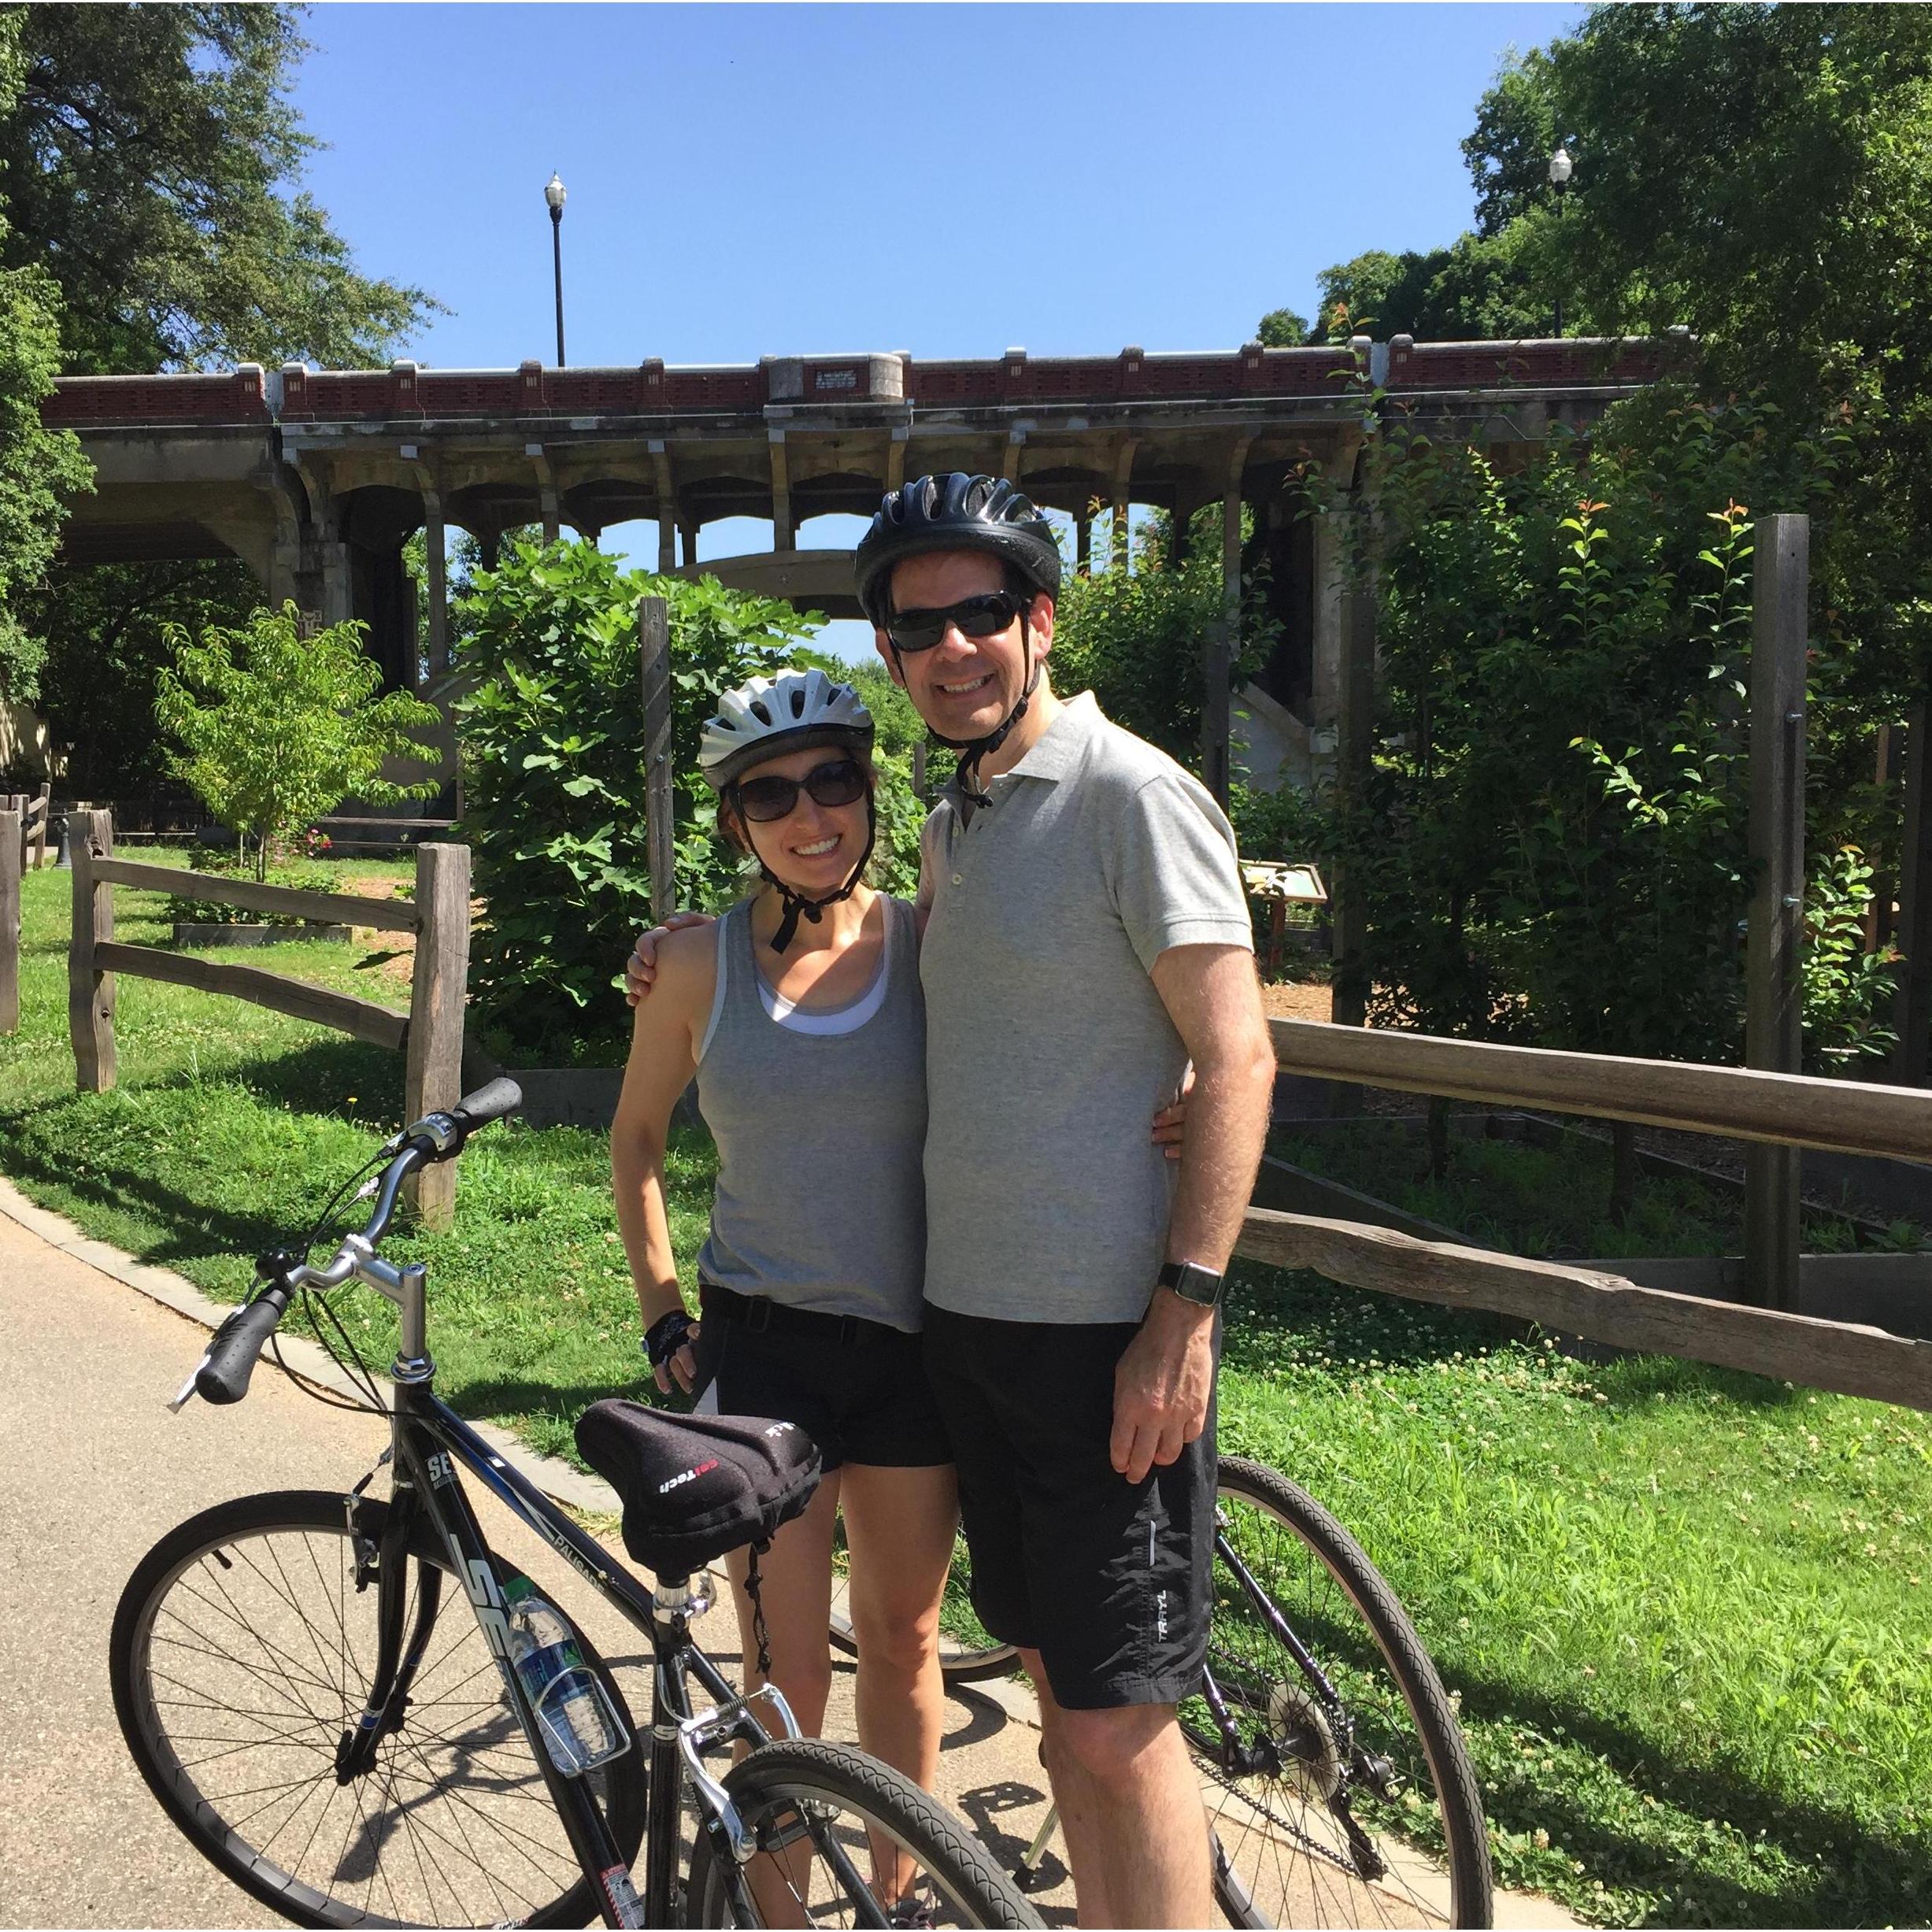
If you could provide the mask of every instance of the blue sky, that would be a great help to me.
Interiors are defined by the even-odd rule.
[[[570,191],[564,225],[567,355],[572,365],[754,361],[761,353],[901,349],[921,357],[991,356],[1014,344],[1041,354],[1234,347],[1276,305],[1313,313],[1318,271],[1365,249],[1433,246],[1468,225],[1473,198],[1458,146],[1506,48],[1534,46],[1571,27],[1582,9],[1566,5],[705,6],[320,5],[294,95],[310,130],[330,146],[311,158],[308,182],[365,270],[423,286],[447,306],[405,351],[436,367],[501,366],[554,353],[550,232],[542,187],[554,168]],[[705,528],[701,557],[769,546],[769,526],[738,520]],[[805,545],[852,542],[855,520],[821,518],[805,527]],[[655,559],[653,526],[613,529],[606,544]],[[838,627],[840,647],[863,645],[858,626]]]

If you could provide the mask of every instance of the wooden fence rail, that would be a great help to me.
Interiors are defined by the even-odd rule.
[[[1535,1108],[1697,1133],[1932,1162],[1932,1094],[1927,1090],[1704,1064],[1616,1057],[1276,1018],[1270,1021],[1280,1066],[1294,1073],[1503,1106]]]
[[[1398,1297],[1505,1314],[1623,1349],[1663,1353],[1749,1371],[1811,1386],[1932,1411],[1932,1344],[1867,1327],[1637,1286],[1612,1274],[1418,1238],[1387,1228],[1250,1208],[1236,1252],[1245,1257],[1282,1268],[1311,1269],[1339,1282]]]
[[[469,850],[459,845],[419,846],[414,903],[301,890],[115,858],[111,814],[89,810],[69,815],[74,912],[69,953],[69,1020],[80,1088],[103,1091],[116,1084],[116,975],[130,974],[234,997],[405,1053],[405,1114],[410,1120],[451,1105],[459,1097],[469,940]],[[417,941],[409,1015],[261,968],[227,964],[115,941],[113,889],[116,885],[173,893],[294,917],[415,933]],[[413,1196],[425,1226],[446,1229],[453,1215],[454,1164],[427,1168],[413,1179]]]
[[[1366,1224],[1250,1208],[1237,1252],[1273,1265],[1310,1268],[1346,1284],[1412,1298],[1512,1315],[1619,1348],[1666,1353],[1924,1409],[1932,1409],[1932,1344],[1867,1327],[1638,1286],[1616,1274],[1422,1239]],[[1527,1107],[1762,1142],[1924,1161],[1932,1159],[1932,1092],[1753,1070],[1554,1051],[1279,1018],[1270,1021],[1279,1065],[1297,1074],[1514,1108]]]

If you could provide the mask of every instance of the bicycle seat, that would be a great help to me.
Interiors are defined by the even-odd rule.
[[[674,1414],[624,1399],[597,1402],[579,1419],[574,1434],[586,1461],[616,1490],[622,1504],[622,1538],[629,1555],[661,1578],[685,1576],[728,1551],[748,1545],[764,1545],[781,1525],[805,1510],[819,1482],[821,1466],[819,1448],[805,1432],[789,1423],[761,1418]]]

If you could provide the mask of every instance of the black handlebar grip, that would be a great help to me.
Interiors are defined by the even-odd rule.
[[[481,1087],[462,1097],[450,1110],[452,1116],[463,1123],[467,1131],[472,1131],[517,1112],[524,1103],[521,1090],[515,1079],[501,1075]]]
[[[287,1290],[278,1284],[267,1288],[261,1296],[229,1317],[216,1333],[195,1375],[195,1391],[212,1405],[225,1405],[239,1402],[246,1393],[254,1367],[266,1342],[276,1328],[289,1300]]]

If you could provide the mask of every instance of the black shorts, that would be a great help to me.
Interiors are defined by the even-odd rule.
[[[922,1467],[950,1464],[953,1453],[924,1370],[920,1337],[868,1322],[857,1340],[840,1340],[829,1317],[824,1334],[753,1329],[741,1321],[705,1316],[695,1349],[698,1407],[714,1412],[769,1417],[792,1423],[813,1437],[827,1472],[846,1463],[885,1467]]]
[[[925,1336],[927,1373],[956,1451],[963,1523],[972,1556],[973,1603],[982,1623],[995,1638],[1039,1651],[1054,1699],[1068,1709],[1178,1702],[1198,1687],[1208,1641],[1216,1490],[1216,1423],[1212,1399],[1205,1431],[1171,1466],[1155,1466],[1139,1484],[1129,1483],[1110,1463],[1115,1368],[1138,1325],[1026,1323],[966,1316],[927,1305]]]

